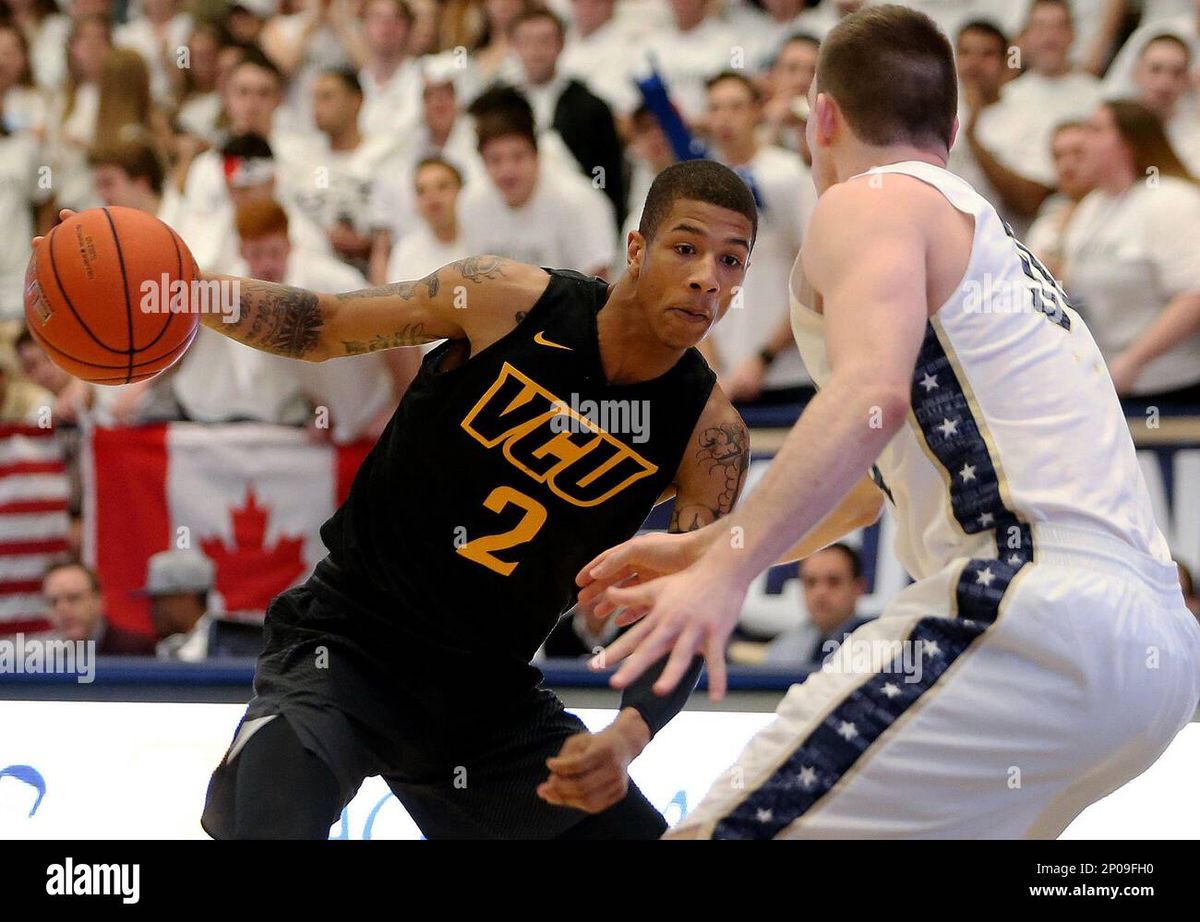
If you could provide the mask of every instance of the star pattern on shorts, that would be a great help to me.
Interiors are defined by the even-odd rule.
[[[977,584],[980,584],[986,587],[989,587],[996,577],[989,567],[985,567],[984,569],[976,573]]]
[[[977,518],[981,528],[986,528],[991,526],[994,524],[995,518],[994,514],[989,512],[984,512]]]
[[[1023,558],[1019,554],[1013,553],[1008,559],[1008,563],[1013,566],[1019,566],[1025,562]]]
[[[942,425],[935,428],[941,431],[944,437],[948,439],[952,436],[958,434],[958,425],[961,419],[957,418],[951,420],[944,417]]]
[[[889,698],[895,698],[901,694],[901,689],[894,683],[888,682],[881,689],[882,693]]]
[[[842,721],[837,731],[838,735],[847,740],[851,740],[858,735],[858,730],[854,723],[846,721]]]
[[[756,815],[757,822],[765,824],[771,822],[774,813],[769,809],[758,809]]]
[[[938,379],[937,377],[926,373],[920,383],[920,385],[924,387],[927,393],[939,388]]]
[[[959,475],[962,479],[964,483],[970,482],[976,480],[976,466],[967,464],[964,464],[963,468],[960,470]]]
[[[817,775],[815,769],[811,766],[805,766],[796,776],[797,781],[806,789],[814,786],[817,782]]]
[[[941,655],[941,650],[936,640],[930,640],[922,643],[922,652],[931,659]]]

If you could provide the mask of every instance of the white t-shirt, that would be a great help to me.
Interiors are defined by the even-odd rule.
[[[490,181],[480,182],[463,191],[459,199],[460,221],[467,251],[472,254],[493,254],[536,266],[574,269],[583,272],[593,272],[608,267],[613,259],[617,231],[610,201],[581,177],[572,177],[559,170],[547,170],[543,164],[537,185],[529,201],[522,208],[510,208]]]
[[[0,318],[10,319],[22,316],[24,275],[31,251],[31,241],[33,234],[33,195],[37,187],[37,172],[41,162],[39,142],[31,132],[22,132],[17,134],[0,137],[0,214],[4,215],[3,233],[0,239]]]
[[[1091,75],[1073,72],[1053,79],[1033,72],[1027,72],[1003,87],[999,102],[983,111],[977,123],[977,134],[982,145],[1003,165],[1024,177],[1052,188],[1057,181],[1050,149],[1054,129],[1063,122],[1088,118],[1101,100],[1100,82]]]
[[[770,334],[789,316],[788,280],[802,241],[803,233],[816,202],[816,193],[809,170],[798,155],[778,147],[764,146],[746,166],[761,197],[758,231],[742,292],[712,332],[722,369],[726,374],[765,347]],[[796,349],[782,351],[768,371],[763,385],[769,389],[790,387],[811,382]]]
[[[322,71],[350,66],[350,59],[338,36],[331,26],[322,24],[316,27],[306,41],[295,72],[285,84],[285,98],[276,115],[277,127],[298,132],[311,132],[315,130],[312,120],[312,86]],[[312,15],[308,10],[295,13],[275,16],[267,27],[276,31],[288,45],[295,45]]]
[[[54,91],[64,87],[67,75],[67,47],[72,21],[65,15],[52,14],[43,20],[34,39],[30,42],[29,62],[36,85],[47,91]]]
[[[639,63],[634,73],[640,78],[651,73],[651,60],[666,84],[670,97],[687,121],[694,122],[702,119],[706,110],[706,80],[720,71],[731,68],[733,48],[740,44],[737,32],[729,23],[709,16],[688,32],[682,32],[673,25],[652,37],[641,50]]]
[[[1173,148],[1193,177],[1200,178],[1200,107],[1194,97],[1182,102],[1175,115],[1167,125],[1167,132]]]
[[[372,225],[370,204],[373,186],[380,175],[380,167],[395,152],[396,142],[381,135],[365,137],[354,150],[330,150],[326,136],[321,135],[322,144],[304,159],[308,161],[292,164],[288,174],[292,184],[289,193],[299,208],[316,225],[327,230],[343,219],[349,218],[355,230],[361,234],[369,234]]]
[[[1063,257],[1067,219],[1072,203],[1067,197],[1055,193],[1043,203],[1036,218],[1023,238],[1023,244],[1044,262],[1060,262]]]
[[[580,36],[576,30],[569,31],[564,49],[557,63],[558,73],[586,83],[590,90],[605,101],[617,116],[629,116],[642,101],[632,75],[633,50],[638,39],[615,17],[586,37]]]
[[[1084,199],[1073,216],[1065,240],[1066,265],[1065,284],[1075,307],[1084,315],[1107,362],[1115,358],[1140,335],[1176,295],[1200,290],[1200,188],[1172,177],[1162,177],[1157,188],[1139,180],[1121,197],[1096,190]],[[1132,393],[1147,394],[1189,386],[1200,381],[1200,333],[1196,333],[1145,368]]]
[[[171,79],[163,60],[164,48],[157,36],[154,25],[145,17],[138,17],[116,28],[113,35],[114,44],[118,47],[129,48],[138,52],[146,63],[151,79],[151,91],[156,102],[165,103],[170,102],[172,89]],[[193,30],[193,19],[188,13],[180,12],[169,20],[165,29],[165,51],[173,66],[178,64],[178,49],[186,46]]]
[[[378,136],[393,141],[398,141],[416,129],[422,115],[423,80],[420,63],[414,59],[408,59],[401,63],[395,72],[384,83],[378,83],[369,70],[365,68],[358,73],[363,92],[363,103],[359,113],[359,129],[365,136]]]

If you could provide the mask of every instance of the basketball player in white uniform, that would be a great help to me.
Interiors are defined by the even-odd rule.
[[[602,555],[580,574],[581,601],[599,600],[597,614],[627,605],[620,621],[641,621],[606,651],[607,663],[626,660],[612,682],[621,688],[667,651],[675,651],[655,690],[669,689],[697,651],[706,657],[714,697],[725,690],[723,651],[752,577],[777,560],[809,552],[878,514],[860,479],[870,471],[898,518],[897,555],[916,581],[842,646],[848,655],[789,690],[772,721],[671,836],[731,838],[872,837],[1054,837],[1085,807],[1147,769],[1194,714],[1200,695],[1200,627],[1184,606],[1175,568],[1154,518],[1126,422],[1093,337],[1054,281],[969,184],[944,170],[956,109],[952,49],[928,19],[907,9],[881,5],[846,18],[823,45],[808,130],[820,198],[792,279],[794,331],[807,368],[821,387],[760,483],[733,516],[691,535],[640,537]]]

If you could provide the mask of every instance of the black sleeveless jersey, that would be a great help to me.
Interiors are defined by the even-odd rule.
[[[330,554],[315,576],[384,621],[394,623],[408,647],[465,653],[472,662],[485,657],[491,666],[523,664],[523,668],[575,596],[575,575],[594,555],[634,535],[676,473],[716,377],[698,351],[691,348],[664,376],[632,385],[609,385],[600,358],[596,317],[609,294],[606,282],[567,270],[549,270],[551,278],[543,295],[514,329],[458,366],[439,372],[440,361],[456,345],[448,341],[429,354],[382,436],[359,469],[344,505],[323,526],[320,534]]]

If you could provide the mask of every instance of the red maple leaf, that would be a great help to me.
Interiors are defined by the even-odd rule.
[[[247,487],[244,504],[229,511],[233,525],[234,546],[230,548],[220,537],[205,538],[200,541],[201,550],[215,563],[217,588],[224,599],[226,610],[264,610],[275,595],[293,585],[307,568],[302,556],[304,537],[282,536],[268,549],[264,543],[269,515],[269,508],[259,505],[252,485]]]

